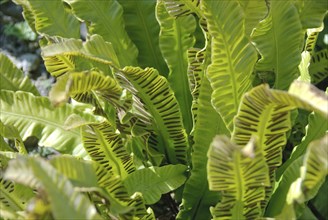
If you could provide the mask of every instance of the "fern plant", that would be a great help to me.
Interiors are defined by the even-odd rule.
[[[1,88],[0,103],[1,179],[0,214],[3,219],[256,219],[266,218],[287,219],[313,219],[328,216],[323,206],[328,200],[321,195],[327,189],[328,113],[328,95],[314,86],[327,79],[327,51],[316,48],[319,32],[324,29],[323,20],[327,10],[325,1],[300,0],[296,1],[260,0],[256,1],[166,0],[142,0],[138,1],[108,0],[101,1],[57,0],[44,2],[35,0],[13,0],[24,8],[23,15],[33,31],[38,34],[43,59],[48,72],[57,79],[47,97],[41,97],[31,81],[1,53],[0,58]],[[41,149],[54,149],[55,155],[34,154],[25,146],[27,138],[35,136]],[[80,25],[87,25],[87,39],[80,38]],[[306,131],[296,142],[293,138],[298,128]]]

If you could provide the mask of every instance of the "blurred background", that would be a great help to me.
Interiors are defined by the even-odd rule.
[[[47,96],[52,83],[54,82],[54,78],[48,74],[45,68],[40,54],[41,52],[38,42],[38,37],[31,29],[25,21],[22,15],[22,8],[13,3],[11,0],[0,0],[0,51],[9,57],[17,67],[23,71],[25,75],[29,76],[40,92],[42,96]]]

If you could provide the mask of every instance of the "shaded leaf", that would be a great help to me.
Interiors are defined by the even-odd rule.
[[[309,73],[311,76],[311,81],[313,84],[317,84],[319,83],[328,77],[328,68],[327,64],[328,60],[328,49],[324,49],[313,53],[312,56],[311,62],[309,68]]]
[[[184,125],[188,134],[191,131],[192,127],[191,104],[192,98],[189,92],[190,90],[189,86],[187,69],[188,65],[187,54],[187,50],[194,45],[195,41],[193,34],[196,28],[196,23],[194,17],[191,15],[175,18],[171,17],[165,9],[163,1],[158,1],[156,7],[156,17],[159,22],[160,26],[159,45],[164,58],[169,68],[169,73],[168,80],[172,89],[173,90],[180,107],[184,111],[181,111],[183,118]]]
[[[298,13],[296,7],[288,0],[284,1],[275,0],[271,1],[269,14],[256,28],[253,33],[252,38],[261,55],[261,58],[256,65],[256,71],[264,72],[267,71],[273,71],[275,74],[275,79],[274,88],[278,89],[287,90],[292,81],[298,77],[299,73],[297,67],[301,60],[301,49],[300,45],[303,43],[304,35]]]
[[[138,64],[141,68],[152,67],[158,70],[161,75],[167,76],[168,72],[168,69],[159,48],[159,32],[160,30],[159,25],[155,17],[155,12],[156,0],[145,0],[131,1],[119,0],[119,2],[123,8],[123,15],[125,23],[125,28],[129,36],[138,49]]]
[[[162,194],[167,193],[176,189],[184,183],[186,179],[185,173],[186,169],[186,166],[178,164],[179,165],[168,165],[161,167],[151,167],[138,170],[131,174],[124,180],[124,183],[130,195],[134,193],[137,192],[141,192],[146,204],[153,204],[160,200]]]

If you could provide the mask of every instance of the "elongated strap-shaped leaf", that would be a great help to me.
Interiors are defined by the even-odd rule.
[[[292,183],[299,178],[300,174],[300,167],[302,166],[303,158],[302,156],[291,162],[279,180],[279,181],[274,191],[266,208],[265,215],[265,216],[269,217],[273,217],[276,216],[282,212],[284,207],[286,204],[286,200],[289,189]]]
[[[299,178],[293,182],[289,189],[285,205],[283,210],[279,217],[285,218],[288,212],[294,212],[294,205],[301,204],[308,201],[314,197],[318,192],[320,187],[324,182],[328,174],[328,168],[326,155],[328,154],[328,135],[326,135],[318,140],[312,142],[309,146],[305,155],[304,156],[303,165],[300,169],[301,174]]]
[[[36,97],[29,93],[21,92],[1,91],[0,98],[0,118],[3,123],[12,125],[18,129],[23,140],[24,140],[30,136],[34,136],[39,138],[39,145],[52,147],[61,152],[62,153],[81,153],[81,156],[85,156],[85,152],[82,147],[80,134],[78,130],[74,129],[68,131],[64,129],[64,122],[68,116],[74,113],[79,115],[87,121],[96,121],[90,114],[83,114],[75,110],[71,106],[67,105],[60,108],[54,108],[46,97]]]
[[[202,50],[194,48],[191,48],[188,52],[188,75],[190,91],[193,99],[192,104],[192,109],[193,125],[193,129],[191,132],[191,136],[195,130],[195,125],[197,121],[198,109],[198,97],[199,97],[202,80],[205,80],[208,82],[207,78],[205,79],[204,79],[206,66],[208,66],[210,62],[210,50]],[[209,90],[210,93],[212,93],[212,90]]]
[[[282,150],[286,143],[286,133],[291,127],[289,111],[295,108],[303,108],[311,111],[314,110],[328,117],[328,110],[326,107],[328,104],[328,99],[325,94],[309,84],[296,81],[290,88],[290,92],[269,89],[268,85],[262,85],[253,89],[243,97],[241,105],[237,116],[235,119],[235,129],[232,136],[233,142],[241,146],[245,146],[253,135],[258,136],[258,142],[264,153],[265,158],[270,170],[270,177],[272,182],[274,178],[275,169],[282,164]],[[269,197],[272,189],[271,187],[267,187],[267,197]]]
[[[327,159],[328,151],[328,134],[316,141],[311,142],[304,157],[304,163],[305,169],[301,169],[302,185],[302,189],[304,196],[304,200],[308,200],[313,198],[317,194],[310,191],[319,189],[318,184],[320,185],[324,182],[325,178],[328,174],[328,163]]]
[[[260,146],[259,147],[253,138],[245,147],[238,146],[234,144],[225,136],[216,136],[213,141],[208,152],[208,162],[207,166],[209,185],[210,190],[218,191],[222,192],[222,201],[216,205],[215,208],[210,209],[214,219],[242,219],[244,216],[247,219],[256,219],[260,217],[262,212],[261,210],[260,203],[265,197],[265,186],[269,186],[269,170]]]
[[[108,172],[101,167],[98,163],[80,160],[70,156],[58,156],[51,159],[50,163],[55,167],[57,171],[67,177],[72,183],[76,187],[80,187],[84,189],[89,192],[95,192],[99,193],[102,198],[106,200],[110,203],[109,209],[111,214],[117,217],[120,215],[125,215],[130,212],[134,213],[133,212],[134,207],[128,205],[131,199],[128,195],[126,189],[125,190],[122,182],[121,182],[119,177],[115,175],[111,172]]]
[[[300,15],[300,20],[304,29],[313,28],[317,28],[321,26],[324,18],[327,12],[327,5],[325,1],[301,0],[303,1],[294,1],[294,3],[297,8]]]
[[[60,174],[48,163],[46,161],[39,158],[26,157],[22,157],[18,159],[10,161],[8,168],[4,177],[14,181],[28,186],[37,184],[40,187],[46,192],[50,202],[53,216],[57,219],[101,219],[97,212],[95,207],[90,202],[86,196],[75,190],[71,182],[64,176]],[[24,177],[29,176],[29,179]]]
[[[159,43],[161,51],[170,70],[168,78],[171,87],[179,103],[181,109],[183,109],[182,114],[184,123],[187,133],[191,132],[192,127],[191,104],[192,98],[189,92],[190,90],[188,80],[188,68],[187,50],[194,46],[195,40],[193,33],[196,28],[196,23],[194,17],[190,15],[177,18],[171,17],[166,10],[163,1],[158,1],[156,7],[156,17],[160,24],[161,30],[159,38]]]
[[[300,74],[299,80],[303,81],[304,82],[311,82],[311,78],[309,72],[309,67],[311,59],[311,57],[310,52],[306,51],[303,51],[302,54],[302,58],[301,62],[298,67]]]
[[[317,84],[321,82],[323,80],[328,77],[328,68],[327,64],[328,60],[328,49],[326,49],[316,52],[313,53],[311,61],[309,68],[309,73],[311,76],[311,81],[313,84]]]
[[[289,159],[282,164],[278,169],[276,173],[277,178],[278,180],[288,166],[294,161],[298,158],[304,155],[308,146],[310,142],[315,140],[318,139],[326,134],[328,130],[328,125],[327,120],[323,117],[316,113],[313,113],[309,115],[308,120],[308,124],[306,130],[306,134],[302,141],[299,145],[294,147],[292,154]]]
[[[266,216],[270,216],[272,217],[278,215],[283,209],[286,204],[286,200],[288,192],[288,190],[293,182],[297,180],[300,176],[300,169],[302,165],[304,156],[309,148],[309,144],[313,146],[312,141],[318,140],[327,134],[328,128],[328,123],[324,118],[317,114],[311,114],[309,117],[309,124],[307,129],[307,133],[301,144],[295,147],[290,158],[280,167],[278,168],[276,173],[277,175],[276,179],[279,179],[279,184],[275,190],[266,209]],[[312,147],[320,147],[316,145]]]
[[[112,77],[106,76],[101,72],[96,70],[89,70],[91,71],[79,72],[74,72],[68,73],[68,77],[60,77],[55,85],[50,92],[49,96],[53,103],[56,105],[63,103],[66,103],[69,97],[75,98],[80,102],[84,102],[94,104],[98,103],[93,96],[92,98],[92,94],[96,95],[98,94],[102,97],[104,97],[110,102],[116,106],[120,106],[119,100],[122,93],[122,88],[118,84]]]
[[[19,90],[33,93],[35,95],[39,95],[39,93],[35,86],[32,83],[26,75],[25,77],[21,70],[18,69],[9,59],[9,58],[2,53],[0,53],[0,90],[4,89],[13,91],[17,91]]]
[[[135,65],[137,64],[136,60],[138,51],[135,46],[129,38],[126,32],[124,27],[123,12],[122,6],[115,0],[95,1],[73,0],[65,0],[72,8],[75,15],[81,19],[86,22],[89,34],[97,34],[102,36],[106,42],[111,42],[116,53],[119,61],[122,67],[129,65]]]
[[[71,156],[65,155],[61,156],[52,157],[50,161],[51,165],[55,167],[57,171],[65,176],[72,182],[74,186],[89,187],[97,187],[97,178],[95,170],[94,172],[94,167],[95,165],[88,161],[79,160]]]
[[[310,52],[311,56],[314,51],[315,47],[315,46],[319,33],[323,30],[323,26],[320,26],[322,27],[309,29],[307,31],[307,37],[305,45],[305,50],[309,52]]]
[[[133,1],[118,0],[121,5],[122,5],[124,13],[123,13],[125,24],[125,28],[129,36],[134,43],[138,49],[138,64],[141,68],[152,67],[158,70],[163,76],[167,76],[168,72],[168,69],[161,53],[159,46],[159,34],[160,28],[155,16],[155,11],[156,1],[143,0]]]
[[[125,67],[124,69],[116,73],[117,77],[121,84],[133,94],[136,100],[140,100],[134,105],[139,108],[138,110],[137,116],[148,118],[152,123],[152,127],[154,131],[157,144],[156,146],[157,150],[165,155],[168,162],[175,164],[178,163],[186,163],[187,156],[188,144],[185,131],[182,124],[182,119],[178,103],[166,79],[159,75],[157,71],[151,68],[142,69],[133,67]]]
[[[99,124],[90,124],[83,127],[82,132],[84,147],[91,157],[95,161],[103,166],[103,168],[109,171],[113,170],[114,174],[121,176],[122,179],[125,179],[127,175],[135,170],[133,163],[132,158],[128,153],[124,147],[121,137],[115,131],[108,122],[104,122]]]
[[[190,91],[192,95],[193,101],[198,99],[199,94],[199,90],[201,82],[203,76],[203,72],[204,68],[202,64],[204,60],[205,53],[199,49],[195,48],[192,48],[187,51],[188,56],[188,75],[189,85]]]
[[[123,184],[120,177],[114,174],[112,171],[108,172],[108,170],[104,169],[102,164],[97,165],[96,173],[97,177],[99,186],[103,187],[114,200],[111,204],[111,210],[114,215],[119,215],[121,219],[133,219],[134,216],[141,218],[149,219],[153,219],[152,217],[153,215],[152,210],[146,210],[144,201],[140,195],[136,194],[131,197],[128,194],[127,190]]]
[[[253,30],[258,24],[262,19],[264,19],[268,12],[268,5],[267,5],[265,0],[259,0],[261,1],[253,0],[238,0],[242,7],[245,14],[245,30],[246,36],[250,36]]]
[[[92,35],[88,41],[84,43],[80,40],[74,39],[65,39],[60,42],[51,44],[42,48],[42,55],[45,61],[46,68],[53,76],[57,77],[62,75],[70,71],[76,70],[78,67],[75,62],[75,57],[83,58],[89,61],[93,61],[102,64],[111,65],[119,68],[119,63],[118,61],[111,43],[105,42],[101,36],[97,35]]]
[[[211,104],[211,94],[212,90],[208,79],[203,75],[201,79],[198,83],[200,84],[199,91],[199,95],[197,99],[197,103],[194,103],[193,107],[194,111],[194,119],[197,114],[197,119],[194,126],[193,139],[194,143],[192,146],[192,166],[191,175],[187,181],[184,188],[182,205],[177,219],[209,219],[211,218],[209,207],[214,206],[218,201],[220,195],[209,191],[206,168],[207,162],[207,152],[211,142],[216,134],[229,134],[222,119]],[[204,72],[200,73],[204,74]]]
[[[164,0],[165,4],[165,6],[170,15],[174,17],[179,17],[188,15],[194,13],[200,17],[202,15],[200,7],[200,0]]]
[[[0,212],[2,217],[6,218],[6,216],[1,214],[5,211],[12,213],[12,215],[20,215],[17,213],[24,211],[26,207],[27,203],[33,196],[33,191],[29,188],[25,186],[12,182],[13,181],[3,179],[3,175],[1,172],[0,177]]]
[[[79,22],[76,17],[74,17],[64,5],[61,0],[57,0],[49,1],[46,5],[44,2],[37,0],[31,0],[27,1],[17,0],[16,2],[23,5],[24,10],[31,9],[26,12],[29,16],[33,16],[35,19],[35,29],[40,35],[58,36],[70,38],[75,38],[80,39],[80,26]],[[33,23],[29,22],[30,26]],[[27,19],[31,21],[31,18]],[[29,14],[32,13],[33,15]]]
[[[244,26],[245,20],[241,6],[239,5],[237,1],[202,1],[204,15],[208,23],[208,29],[212,40],[211,59],[212,63],[207,70],[207,75],[211,83],[213,89],[212,98],[212,103],[215,108],[220,114],[225,122],[230,131],[233,129],[232,121],[237,112],[242,95],[251,88],[251,74],[257,58],[256,50],[250,43],[245,35]]]
[[[304,32],[302,31],[302,27],[296,7],[288,0],[284,1],[272,0],[270,6],[270,11],[268,15],[257,27],[254,31],[252,38],[262,56],[256,66],[256,70],[261,72],[272,71],[275,73],[275,80],[274,87],[277,89],[287,90],[292,81],[297,78],[299,74],[297,67],[301,60],[301,49],[300,45],[302,44],[304,37]]]
[[[167,193],[176,189],[184,183],[186,179],[184,172],[187,170],[185,165],[178,164],[176,165],[168,165],[161,167],[151,167],[142,169],[135,172],[131,174],[124,180],[124,183],[130,195],[134,193],[137,192],[141,192],[146,204],[153,204],[160,200],[162,194]]]

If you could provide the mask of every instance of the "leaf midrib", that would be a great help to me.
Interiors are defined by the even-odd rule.
[[[110,162],[115,164],[115,167],[117,171],[117,174],[122,178],[124,178],[126,175],[123,176],[122,171],[121,173],[121,168],[120,163],[116,160],[119,160],[119,158],[115,156],[112,156],[116,154],[112,151],[112,148],[114,146],[105,141],[105,137],[104,136],[100,130],[99,128],[93,128],[93,130],[99,138],[96,140],[100,142],[100,146],[103,153],[104,152],[106,154],[106,158],[108,158],[108,162],[110,163]],[[124,170],[123,168],[122,170]]]
[[[143,30],[147,33],[143,36],[146,36],[146,41],[150,50],[154,63],[156,67],[160,67],[160,61],[158,59],[159,56],[158,55],[155,51],[154,44],[150,43],[152,42],[150,36],[149,31],[149,27],[148,29],[143,15],[143,14],[140,9],[138,2],[136,5],[136,9],[135,10],[138,15],[141,24],[143,28]]]
[[[175,151],[174,146],[171,145],[168,140],[172,140],[168,131],[170,129],[166,129],[166,126],[164,123],[164,121],[161,116],[156,107],[151,100],[149,95],[145,91],[145,89],[141,87],[137,81],[135,80],[135,76],[131,76],[130,74],[126,74],[128,79],[132,78],[133,83],[133,87],[135,87],[138,92],[138,93],[134,95],[136,96],[142,100],[143,100],[144,104],[147,108],[152,117],[153,117],[152,124],[155,131],[159,136],[159,145],[163,144],[164,142],[164,146],[159,146],[163,150],[167,157],[166,159],[171,163],[173,163],[177,161],[176,157],[174,153]],[[168,83],[166,80],[166,82],[163,86],[167,88],[168,88]],[[157,74],[156,78],[161,77],[163,76],[158,75]],[[155,75],[155,72],[151,73]],[[165,128],[165,129],[159,129],[161,128]],[[174,161],[170,160],[174,159]],[[174,158],[171,157],[174,156]]]
[[[188,76],[186,70],[187,70],[187,66],[186,66],[184,61],[185,61],[184,57],[182,53],[186,53],[186,51],[183,51],[183,45],[181,34],[184,31],[180,30],[182,29],[180,25],[178,25],[178,20],[175,20],[173,24],[175,36],[177,36],[177,44],[179,49],[178,56],[178,61],[179,59],[178,65],[172,66],[172,72],[170,72],[169,79],[174,79],[174,77],[172,77],[173,69],[175,66],[177,70],[174,74],[179,76],[182,78],[181,82],[183,83],[179,84],[182,88],[183,93],[177,92],[178,94],[182,96],[179,103],[180,108],[181,109],[187,108],[186,113],[187,117],[182,119],[189,134],[192,128],[191,102],[192,100],[190,93],[188,92],[190,91],[188,81]],[[176,97],[178,102],[178,97]],[[182,90],[178,90],[176,91],[180,91]]]
[[[3,186],[1,182],[1,188],[2,188],[0,192],[1,192],[1,196],[6,198],[3,200],[10,201],[10,203],[15,205],[18,207],[15,207],[21,210],[19,211],[23,211],[24,209],[23,203],[22,205],[18,200],[16,196],[14,197],[13,198],[13,193],[7,193],[7,190],[3,190]]]
[[[0,110],[2,116],[2,114],[6,115],[11,116],[18,118],[20,119],[18,120],[28,121],[25,119],[30,119],[33,121],[41,122],[39,123],[45,126],[44,127],[43,130],[48,128],[46,127],[50,126],[55,127],[54,130],[58,129],[59,128],[64,131],[72,134],[75,136],[79,137],[80,135],[78,134],[80,133],[75,130],[67,130],[61,125],[63,124],[56,123],[53,121],[47,120],[40,118],[36,117],[38,116],[33,116],[24,114],[20,114],[6,111],[2,110]],[[22,117],[23,115],[23,119]]]

